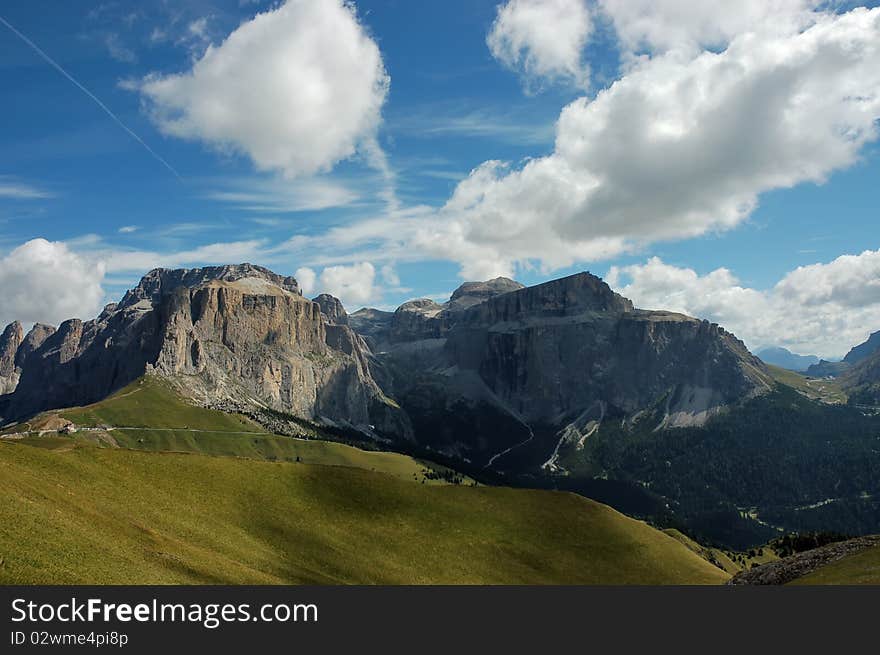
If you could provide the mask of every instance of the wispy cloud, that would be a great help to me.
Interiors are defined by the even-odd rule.
[[[555,126],[553,122],[536,122],[510,111],[495,111],[484,109],[470,109],[464,110],[453,108],[442,109],[438,112],[435,108],[426,108],[389,121],[389,129],[411,137],[438,138],[453,136],[488,139],[524,145],[553,144]]]
[[[22,182],[11,176],[0,176],[0,198],[5,198],[22,200],[29,199],[42,199],[54,197],[53,193],[26,183]]]
[[[329,179],[311,178],[292,180],[270,177],[252,177],[246,178],[224,179],[218,184],[224,188],[213,188],[204,195],[208,199],[230,203],[242,210],[255,212],[278,213],[287,213],[319,210],[350,205],[359,200],[360,194],[349,186]]]

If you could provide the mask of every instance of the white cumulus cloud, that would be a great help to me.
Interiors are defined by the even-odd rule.
[[[725,47],[735,36],[752,31],[768,31],[783,32],[804,27],[814,20],[817,14],[812,10],[821,4],[820,0],[704,0],[697,2],[690,0],[597,0],[600,11],[610,18],[624,49],[632,51],[649,50],[655,52],[676,48]]]
[[[374,266],[369,262],[362,262],[347,266],[342,265],[325,267],[321,273],[318,286],[322,292],[328,293],[340,299],[347,308],[359,307],[375,298],[376,290],[374,285],[376,272]]]
[[[319,274],[311,267],[301,267],[295,271],[294,276],[297,280],[304,296],[311,297],[320,293],[327,293],[340,299],[346,308],[356,308],[376,299],[379,291],[375,284],[376,278],[376,270],[371,262],[361,262],[350,265],[344,265],[326,266]]]
[[[864,144],[877,138],[880,115],[880,9],[858,9],[839,15],[814,12],[813,25],[805,30],[746,32],[731,39],[725,50],[694,53],[675,50],[636,63],[618,80],[593,98],[583,97],[564,107],[558,122],[555,151],[513,170],[498,162],[486,162],[462,181],[441,214],[447,256],[470,268],[478,256],[499,274],[536,259],[548,271],[577,262],[611,257],[659,240],[688,238],[738,225],[754,211],[761,193],[806,182],[823,183],[832,173],[854,164]]]
[[[672,266],[657,258],[650,259],[645,264],[611,268],[606,280],[617,291],[630,298],[641,308],[677,311],[719,323],[739,336],[753,349],[779,345],[801,353],[831,357],[843,355],[853,346],[864,341],[870,333],[880,329],[880,250],[842,256],[830,262],[801,267],[788,273],[769,290],[757,290],[743,286],[733,273],[723,267],[702,276],[692,269]]]
[[[314,293],[317,279],[317,274],[312,268],[306,267],[301,267],[294,272],[294,277],[297,281],[304,296],[309,297]]]
[[[506,4],[499,6],[495,20],[487,37],[487,44],[493,56],[504,65],[523,74],[529,88],[544,81],[567,80],[584,87],[589,83],[589,67],[583,56],[583,50],[593,29],[591,15],[585,0],[509,0]]]
[[[280,171],[290,177],[329,170],[334,164],[355,154],[360,146],[373,144],[390,82],[378,46],[357,19],[353,5],[342,0],[289,0],[281,6],[259,14],[236,29],[219,46],[210,46],[186,73],[167,75],[152,74],[135,85],[146,101],[152,118],[165,134],[201,141],[214,147],[246,154],[260,170]]]
[[[103,264],[94,262],[73,252],[63,242],[51,242],[41,238],[29,241],[14,249],[0,260],[0,325],[5,325],[17,319],[24,324],[39,322],[57,325],[64,320],[76,317],[86,320],[95,316],[101,307],[104,297],[102,285],[105,269]]]

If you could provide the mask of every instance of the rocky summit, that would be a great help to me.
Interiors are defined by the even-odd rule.
[[[432,451],[486,466],[500,466],[504,456],[519,450],[546,459],[562,439],[582,439],[604,420],[627,420],[652,410],[658,417],[657,429],[701,425],[725,408],[766,391],[773,384],[764,365],[736,338],[717,325],[675,313],[640,310],[594,275],[582,273],[529,288],[507,278],[465,283],[443,304],[427,299],[409,301],[393,312],[366,309],[349,316],[338,299],[324,293],[311,301],[303,297],[296,281],[252,264],[150,272],[116,304],[111,304],[93,321],[70,320],[55,329],[37,325],[26,336],[17,322],[7,327],[0,339],[0,412],[3,422],[22,419],[43,410],[95,402],[146,374],[164,376],[196,403],[230,409],[267,408],[323,424],[355,429],[378,439],[411,440]]]

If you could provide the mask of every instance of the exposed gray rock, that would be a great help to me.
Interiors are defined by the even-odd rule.
[[[429,338],[436,338],[442,335],[448,328],[447,317],[442,313],[445,307],[429,299],[416,299],[403,304],[394,313],[387,338],[392,342],[411,341]]]
[[[349,325],[359,334],[366,337],[376,338],[389,329],[394,313],[371,308],[363,308],[349,315]]]
[[[152,271],[115,306],[109,306],[93,321],[68,320],[28,356],[17,390],[0,405],[0,414],[7,420],[31,415],[44,409],[85,404],[99,400],[147,372],[171,379],[183,393],[207,404],[229,399],[267,407],[316,422],[352,427],[365,432],[387,430],[398,439],[410,437],[407,419],[371,378],[366,344],[345,325],[326,325],[320,305],[303,298],[295,280],[249,264],[201,269]]]
[[[386,325],[380,326],[375,324],[369,335],[381,346],[386,342],[393,343],[410,342],[428,339],[442,338],[459,320],[467,310],[498,296],[524,288],[523,285],[507,278],[500,277],[486,282],[466,282],[454,291],[449,301],[441,304],[426,298],[411,300],[400,306],[390,317]]]
[[[20,370],[16,365],[16,354],[24,338],[24,332],[21,324],[16,321],[6,327],[0,336],[0,395],[12,393],[17,386]]]
[[[500,277],[484,282],[466,282],[454,291],[446,307],[453,312],[462,311],[474,305],[479,304],[499,295],[524,288],[523,284],[505,277]]]
[[[793,555],[737,573],[727,584],[733,585],[784,585],[815,571],[824,566],[871,548],[880,547],[880,535],[861,537],[832,544]]]
[[[324,315],[327,322],[332,325],[349,325],[348,315],[344,307],[339,299],[327,293],[319,295],[312,300],[319,305],[322,314]]]
[[[657,429],[700,425],[729,406],[771,389],[773,382],[764,364],[747,350],[743,343],[717,325],[678,314],[636,310],[630,301],[613,292],[600,278],[584,273],[528,288],[506,290],[456,312],[430,301],[409,302],[396,312],[379,356],[391,374],[386,386],[410,414],[420,439],[430,439],[429,445],[450,455],[500,466],[500,455],[514,449],[545,448],[547,461],[556,445],[552,434],[565,434],[569,424],[590,424],[601,416],[632,417],[651,408],[662,417]]]

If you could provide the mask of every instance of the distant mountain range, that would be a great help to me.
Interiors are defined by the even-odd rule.
[[[819,363],[820,357],[813,355],[804,355],[796,354],[785,348],[781,347],[769,347],[757,351],[756,355],[763,361],[768,364],[774,365],[789,370],[800,372],[806,371],[811,366]]]
[[[297,421],[325,427],[353,442],[428,457],[487,482],[569,489],[661,523],[682,527],[712,542],[740,547],[760,543],[780,530],[834,523],[842,532],[880,531],[880,479],[869,472],[880,470],[875,440],[880,419],[871,409],[880,371],[878,357],[859,347],[844,383],[858,401],[850,407],[813,402],[786,385],[733,335],[716,324],[671,312],[640,310],[594,275],[582,273],[530,287],[505,278],[463,284],[445,304],[426,299],[410,301],[391,313],[367,308],[349,316],[338,299],[325,294],[308,301],[295,280],[249,264],[193,269],[151,271],[117,304],[108,305],[94,321],[67,320],[57,328],[37,324],[26,335],[19,323],[5,328],[0,344],[0,424],[26,419],[41,411],[96,402],[145,375],[157,376],[197,405],[246,414],[278,433]]]

